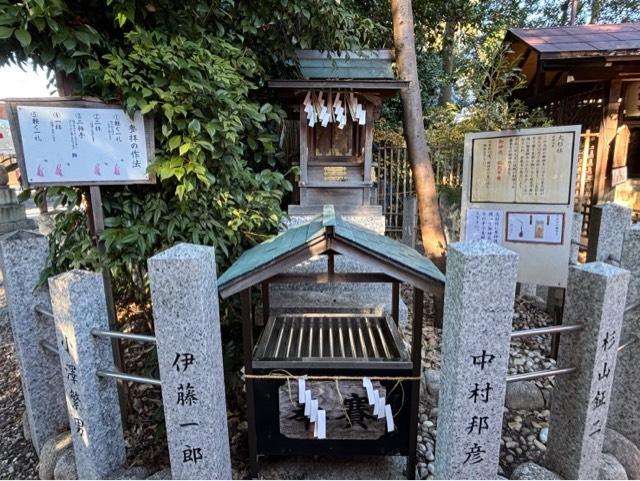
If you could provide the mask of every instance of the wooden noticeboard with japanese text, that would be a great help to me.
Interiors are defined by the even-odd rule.
[[[147,170],[154,158],[153,118],[136,113],[131,119],[120,105],[107,104],[97,99],[68,97],[53,97],[34,99],[7,99],[9,120],[23,187],[112,185],[154,183],[156,178]]]
[[[518,281],[554,287],[566,287],[570,252],[577,164],[581,126],[563,126],[467,134],[465,138],[462,193],[461,240],[487,239],[497,243],[519,254]]]
[[[104,229],[104,217],[100,186],[155,183],[155,177],[148,169],[154,158],[154,133],[153,118],[136,113],[131,118],[120,105],[107,104],[98,99],[78,97],[50,97],[43,98],[5,99],[8,109],[8,116],[22,185],[25,189],[39,187],[86,187],[84,194],[92,239],[99,252],[105,254],[105,245],[99,238]],[[117,330],[110,269],[102,269],[110,330]],[[116,368],[122,369],[121,350],[117,339],[112,339],[112,345]],[[126,405],[124,401],[124,384],[119,384],[119,391],[123,422],[126,426]]]

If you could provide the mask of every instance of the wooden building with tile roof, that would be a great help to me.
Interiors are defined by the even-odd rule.
[[[640,214],[640,22],[608,25],[590,25],[529,29],[509,29],[504,40],[511,45],[511,56],[526,77],[527,86],[515,92],[514,96],[522,100],[530,107],[542,107],[557,125],[581,124],[583,129],[575,204],[585,213],[585,230],[588,223],[589,206],[598,202],[615,201],[632,207],[636,214]]]

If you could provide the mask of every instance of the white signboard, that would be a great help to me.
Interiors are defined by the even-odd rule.
[[[8,120],[4,119],[0,119],[0,154],[9,155],[14,155],[15,153],[14,147],[11,135],[10,128]]]
[[[32,186],[133,184],[155,182],[153,175],[148,173],[148,165],[154,154],[152,121],[137,113],[131,118],[121,107],[105,104],[97,100],[62,98],[58,99],[23,99],[9,100],[9,118],[18,162],[25,187]]]
[[[539,213],[507,212],[507,220],[506,241],[515,242],[550,244],[561,245],[563,240],[564,224],[564,214],[552,213]]]
[[[566,154],[573,146],[573,132],[562,132],[554,135],[537,134],[492,138],[478,138],[473,141],[473,153],[471,195],[471,202],[532,203],[565,204],[572,193],[570,182],[571,170],[566,168]]]
[[[627,181],[628,175],[627,165],[622,167],[614,168],[612,170],[612,176],[611,185],[614,186],[618,185]]]
[[[472,208],[467,210],[466,223],[466,240],[490,240],[496,243],[500,243],[502,237],[503,225],[503,213],[501,210],[481,209]]]
[[[465,138],[465,149],[463,171],[461,238],[465,240],[484,239],[498,243],[520,255],[518,281],[556,287],[565,287],[568,273],[576,172],[581,128],[577,126],[556,127],[467,134]]]

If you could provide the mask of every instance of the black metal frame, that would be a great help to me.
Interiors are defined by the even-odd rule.
[[[383,363],[376,363],[366,368],[355,366],[340,368],[319,364],[315,366],[306,365],[297,367],[288,364],[287,369],[293,376],[303,375],[344,376],[379,376],[411,378],[401,381],[402,388],[398,387],[389,400],[394,412],[399,411],[395,418],[396,430],[376,440],[291,440],[279,433],[278,389],[286,380],[280,379],[255,379],[252,375],[267,375],[276,367],[260,368],[254,365],[254,354],[257,348],[254,333],[259,320],[254,319],[251,301],[251,287],[246,287],[241,293],[243,332],[243,350],[246,378],[247,409],[250,467],[250,476],[257,478],[259,471],[258,457],[262,455],[390,455],[394,454],[407,456],[406,474],[408,479],[415,479],[421,364],[421,351],[424,292],[414,286],[414,317],[412,326],[411,361],[407,369],[381,369]],[[399,309],[399,280],[385,274],[334,274],[333,263],[330,258],[328,277],[322,280],[337,282],[388,282],[392,284],[392,315],[397,325]],[[260,283],[262,294],[263,316],[259,321],[263,327],[269,312],[269,283],[290,282],[295,275],[278,274]],[[388,391],[393,388],[396,381],[381,381]],[[400,401],[402,394],[405,401]],[[259,413],[255,406],[260,406]]]

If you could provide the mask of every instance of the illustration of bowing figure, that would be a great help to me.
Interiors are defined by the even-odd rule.
[[[55,173],[55,175],[63,177],[61,176],[65,175],[63,173],[62,166],[59,162],[56,166]]]
[[[100,164],[95,164],[94,170],[93,171],[95,175],[99,176],[103,175],[101,173],[101,169]]]

